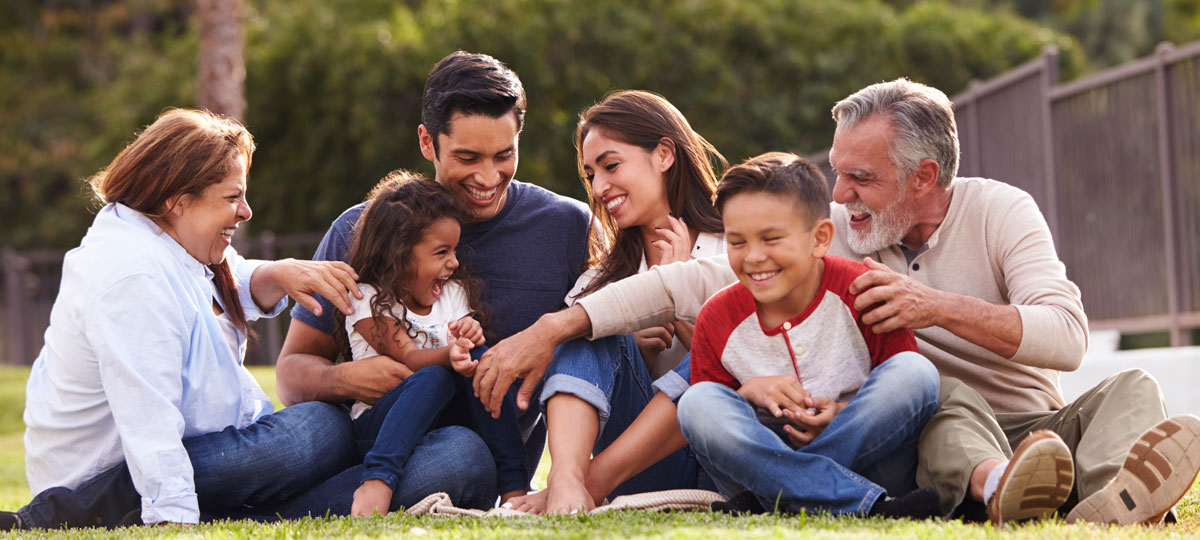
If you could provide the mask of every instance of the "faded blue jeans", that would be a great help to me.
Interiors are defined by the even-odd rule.
[[[755,494],[764,508],[788,512],[827,511],[836,514],[866,514],[887,491],[898,494],[915,488],[916,444],[922,428],[937,407],[939,374],[926,358],[912,351],[893,356],[872,371],[864,385],[820,435],[799,450],[785,442],[786,435],[759,422],[755,408],[734,390],[719,383],[703,382],[692,386],[681,399],[677,408],[680,426],[700,462],[726,495],[734,495],[745,489]]]
[[[556,349],[553,361],[545,373],[540,401],[542,406],[555,394],[564,393],[574,395],[595,407],[600,419],[600,431],[593,447],[593,455],[597,455],[618,438],[647,405],[658,390],[675,400],[686,387],[691,357],[685,357],[674,370],[653,382],[632,335],[606,337],[594,340],[578,339],[562,344]],[[610,494],[610,498],[621,495],[672,489],[702,488],[711,489],[713,484],[689,449],[684,447],[621,484]]]

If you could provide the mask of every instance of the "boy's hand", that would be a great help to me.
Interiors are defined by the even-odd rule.
[[[471,341],[476,346],[483,345],[485,341],[483,332],[480,323],[469,316],[450,322],[447,326],[450,334],[459,338],[465,338]]]
[[[474,375],[478,362],[470,357],[469,350],[475,346],[472,341],[464,337],[458,337],[450,346],[449,357],[452,368],[457,372],[465,377],[471,377]]]
[[[784,430],[794,444],[798,447],[803,447],[819,436],[846,404],[837,402],[829,398],[809,396],[804,401],[805,409],[796,410],[790,409],[784,411],[784,415],[792,424],[784,426]]]
[[[803,411],[807,408],[805,401],[809,394],[794,376],[782,375],[784,376],[769,376],[752,378],[741,386],[737,392],[754,406],[768,410],[775,417],[781,417],[785,409],[793,411]]]

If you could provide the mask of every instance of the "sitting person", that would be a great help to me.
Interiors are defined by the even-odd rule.
[[[525,465],[525,453],[517,423],[515,404],[510,395],[499,419],[494,421],[471,392],[469,382],[484,342],[483,328],[471,315],[480,309],[480,284],[459,265],[456,253],[462,223],[469,218],[463,205],[446,187],[400,170],[390,174],[370,193],[368,206],[359,219],[349,255],[350,266],[358,272],[361,300],[354,301],[354,315],[344,317],[345,339],[355,361],[384,354],[414,372],[372,405],[358,400],[351,409],[355,440],[365,454],[362,481],[353,498],[351,515],[387,514],[407,461],[420,438],[436,425],[467,411],[470,426],[479,433],[494,455],[503,500],[525,493],[528,476]],[[452,376],[451,368],[464,377]]]
[[[243,365],[250,320],[282,312],[288,294],[311,309],[320,310],[314,292],[348,313],[356,275],[344,262],[245,261],[230,245],[238,226],[252,216],[246,197],[247,176],[255,143],[246,129],[235,121],[197,110],[166,111],[90,181],[98,200],[105,203],[80,245],[65,256],[60,291],[53,308],[44,346],[34,363],[27,386],[25,415],[26,473],[35,500],[17,512],[0,513],[0,529],[114,526],[122,524],[196,523],[212,512],[227,514],[290,500],[354,462],[349,426],[340,407],[314,401],[273,413],[273,404]]]
[[[724,221],[730,266],[739,281],[710,297],[699,313],[693,340],[691,383],[678,405],[679,426],[701,463],[728,497],[744,489],[750,492],[730,500],[749,509],[775,508],[787,512],[809,511],[922,518],[938,515],[937,493],[931,489],[914,491],[917,436],[937,406],[938,372],[919,352],[912,331],[904,328],[877,334],[862,319],[848,286],[868,269],[861,263],[826,254],[832,241],[834,226],[829,217],[829,189],[817,167],[793,154],[768,153],[751,159],[727,171],[718,187],[715,204]],[[908,494],[895,500],[886,500],[886,491]]]

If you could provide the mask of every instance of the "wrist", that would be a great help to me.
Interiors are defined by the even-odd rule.
[[[579,304],[561,311],[542,315],[535,326],[539,337],[557,345],[575,338],[585,336],[590,327],[590,321],[585,310]]]

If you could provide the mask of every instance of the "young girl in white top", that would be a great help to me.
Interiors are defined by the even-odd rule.
[[[448,424],[466,424],[480,434],[496,459],[499,488],[505,499],[524,494],[528,481],[523,448],[511,395],[498,419],[492,419],[472,392],[470,382],[485,342],[483,328],[472,315],[480,316],[480,285],[460,267],[455,252],[466,211],[448,189],[411,173],[399,170],[388,175],[371,193],[369,204],[357,224],[348,262],[358,273],[363,299],[356,301],[354,314],[345,317],[345,342],[354,360],[385,354],[415,372],[373,405],[355,402],[352,412],[356,442],[365,454],[363,482],[354,495],[351,515],[386,514],[407,460],[420,437],[433,428]]]

